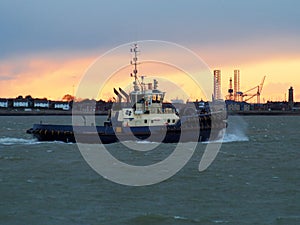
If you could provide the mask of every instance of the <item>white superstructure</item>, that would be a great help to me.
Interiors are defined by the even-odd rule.
[[[138,49],[137,44],[134,44],[134,47],[130,50],[135,54],[131,63],[134,67],[133,73],[130,75],[134,78],[133,87],[133,91],[129,95],[131,107],[115,107],[115,109],[112,109],[111,116],[116,117],[118,122],[122,122],[123,127],[154,126],[163,126],[175,124],[179,119],[179,117],[176,112],[175,108],[163,108],[163,101],[165,96],[165,92],[158,90],[158,81],[154,79],[152,83],[144,84],[144,76],[141,76],[141,82],[139,79],[137,74],[138,72],[137,67],[138,61],[137,57]],[[117,91],[114,92],[119,95]]]

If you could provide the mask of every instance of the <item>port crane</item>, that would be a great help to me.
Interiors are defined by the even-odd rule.
[[[261,85],[258,85],[248,90],[242,94],[242,97],[248,96],[247,97],[246,99],[243,100],[247,102],[248,101],[255,97],[257,97],[257,104],[260,104],[260,97],[263,87],[266,76],[264,76],[260,84]],[[251,91],[254,91],[252,90],[257,90],[256,93],[252,93],[251,95]]]

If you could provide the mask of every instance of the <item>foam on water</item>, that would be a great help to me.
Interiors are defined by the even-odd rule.
[[[242,132],[230,133],[226,132],[222,139],[222,135],[220,135],[220,139],[212,141],[209,141],[203,142],[204,144],[215,143],[223,143],[240,142],[249,141],[249,139],[246,134]]]
[[[249,141],[249,139],[246,133],[248,125],[244,120],[244,119],[238,116],[233,116],[235,117],[229,117],[228,122],[228,128],[224,129],[219,135],[220,137],[219,139],[215,141],[211,141],[205,142],[203,143],[223,143],[240,142]]]
[[[239,116],[232,116],[234,117],[229,117],[228,122],[228,127],[226,130],[226,132],[223,139],[223,143],[236,142],[240,142],[249,141],[249,139],[246,133],[248,126],[247,122],[241,117]]]
[[[174,215],[176,216],[162,214],[158,214],[146,213],[148,214],[140,215],[130,219],[131,220],[127,221],[133,224],[152,224],[157,223],[162,224],[160,223],[172,224],[178,222],[176,221],[180,221],[189,224],[191,223],[196,224],[200,224],[201,221],[197,219],[189,218],[182,216]]]
[[[57,141],[39,141],[36,139],[29,139],[19,138],[5,137],[1,137],[0,140],[0,145],[7,145],[5,146],[14,145],[28,145],[45,144],[65,144],[70,145],[75,144],[71,142],[65,143],[67,142]]]
[[[156,142],[144,140],[138,140],[133,142],[136,142],[134,143],[141,144],[157,144],[161,142]]]
[[[234,142],[238,142],[249,141],[249,139],[246,134],[242,133],[235,133],[237,134],[231,133],[226,133],[223,140],[221,141],[224,143]]]
[[[36,144],[41,143],[39,142],[35,139],[31,139],[17,138],[7,137],[4,137],[0,138],[0,145],[29,145]]]

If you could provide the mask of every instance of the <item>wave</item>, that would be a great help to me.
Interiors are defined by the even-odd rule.
[[[186,223],[201,224],[201,221],[197,219],[191,219],[186,217],[180,216],[173,216],[158,214],[145,214],[143,215],[137,216],[134,218],[130,219],[129,223],[130,222],[132,224],[149,224],[162,223],[160,222],[167,223],[177,223],[174,221],[180,221]]]
[[[0,145],[29,145],[36,144],[41,143],[39,142],[35,139],[31,139],[17,138],[7,137],[4,137],[0,138]]]
[[[8,145],[6,146],[13,145],[28,145],[45,144],[66,144],[70,145],[75,143],[68,142],[68,143],[60,141],[39,141],[36,139],[31,139],[17,138],[7,137],[3,137],[1,138],[0,139],[0,145]]]
[[[138,144],[158,144],[162,142],[159,142],[151,141],[143,140],[135,140],[137,141],[132,141]]]
[[[223,143],[238,142],[242,142],[249,141],[249,139],[246,133],[248,125],[243,119],[243,118],[236,116],[238,117],[233,117],[229,118],[229,122],[228,120],[229,125],[225,132],[224,137],[219,141]]]
[[[209,141],[203,142],[204,144],[215,143],[223,143],[240,142],[244,142],[249,141],[249,138],[243,133],[226,133],[223,138],[221,137],[220,139],[212,141]]]
[[[175,216],[170,215],[148,213],[145,214],[136,216],[137,217],[132,218],[127,221],[126,222],[133,225],[136,224],[226,224],[230,222],[226,220],[219,220],[221,219],[216,220],[212,220],[208,218],[200,218],[202,219],[194,218],[189,218],[184,216],[174,215]]]
[[[237,134],[230,133],[226,133],[222,141],[223,143],[236,142],[240,142],[249,141],[249,138],[243,133],[235,133]]]
[[[222,131],[220,131],[218,139],[213,141],[208,141],[204,142],[205,144],[214,143],[223,143],[240,142],[244,142],[249,141],[249,139],[246,133],[247,127],[247,125],[240,117],[238,121],[231,121],[231,123],[229,123],[229,127],[225,129]]]

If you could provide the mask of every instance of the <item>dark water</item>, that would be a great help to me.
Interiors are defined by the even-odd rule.
[[[39,143],[26,134],[25,130],[33,123],[41,120],[49,122],[70,123],[70,118],[64,117],[0,117],[1,128],[0,133],[0,224],[146,224],[235,224],[239,225],[248,224],[272,224],[293,225],[300,224],[300,117],[230,117],[230,128],[218,156],[210,167],[202,173],[198,172],[198,165],[206,144],[201,143],[189,163],[178,173],[174,177],[156,185],[140,187],[130,187],[113,183],[103,178],[91,169],[81,156],[76,144],[52,143]],[[114,144],[110,146],[115,152],[123,150],[122,145]],[[175,145],[165,144],[164,148],[171,149]]]

